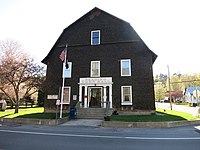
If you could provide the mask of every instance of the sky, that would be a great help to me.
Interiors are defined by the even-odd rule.
[[[46,56],[64,29],[95,7],[97,7],[117,17],[129,22],[150,49],[159,56],[158,57],[153,65],[154,76],[161,73],[167,74],[167,66],[169,66],[171,74],[175,73],[188,74],[200,73],[200,26],[200,0],[0,0],[0,40],[4,40],[11,39],[19,41],[27,52],[39,62]]]

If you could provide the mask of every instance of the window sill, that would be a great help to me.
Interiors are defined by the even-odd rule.
[[[121,75],[121,77],[131,77],[131,75]]]
[[[122,102],[121,105],[132,105],[132,102]]]
[[[71,104],[68,102],[62,102],[64,103],[60,103],[63,104]]]

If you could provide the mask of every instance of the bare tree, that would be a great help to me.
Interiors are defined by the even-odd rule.
[[[5,41],[1,41],[0,44],[1,53],[0,64],[0,90],[5,94],[15,107],[15,113],[18,113],[20,99],[19,94],[20,90],[22,90],[26,89],[25,96],[30,95],[36,92],[40,83],[42,82],[43,76],[43,67],[40,66],[35,63],[34,64],[34,60],[30,58],[27,54],[23,52],[22,46],[16,41],[12,40],[9,40]],[[10,91],[12,90],[13,92]]]

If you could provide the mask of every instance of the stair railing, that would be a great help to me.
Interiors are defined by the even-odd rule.
[[[105,116],[109,116],[110,114],[109,115],[110,106],[110,102],[108,101],[104,102],[106,103]]]

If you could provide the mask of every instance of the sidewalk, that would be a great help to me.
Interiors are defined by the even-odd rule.
[[[96,127],[100,126],[103,121],[104,120],[96,119],[73,119],[75,120],[66,121],[68,122],[58,125],[61,126],[85,126]]]
[[[172,104],[172,110],[183,112],[185,112],[193,115],[196,116],[200,115],[200,111],[199,113],[200,107],[192,107],[181,105],[176,105]],[[165,103],[155,102],[155,104],[156,108],[160,108],[169,110],[171,109],[170,107],[170,103]]]

